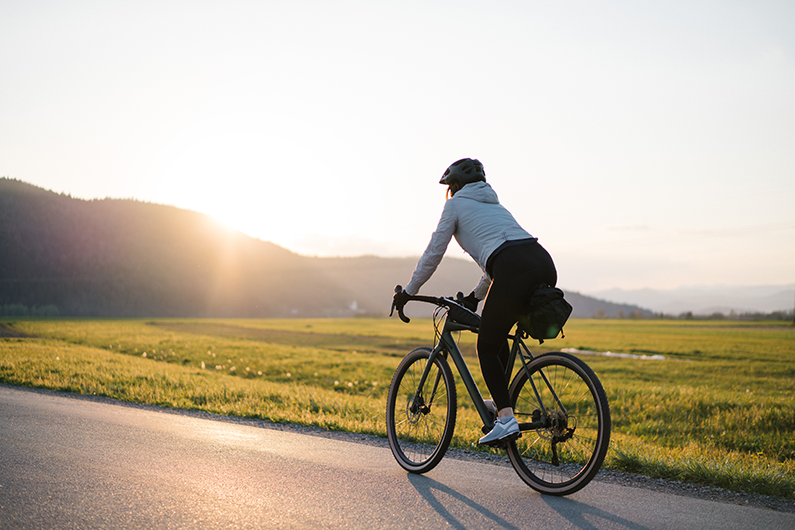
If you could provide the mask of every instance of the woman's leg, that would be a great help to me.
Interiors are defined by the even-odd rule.
[[[505,365],[508,359],[509,349],[506,337],[517,320],[516,316],[521,309],[510,294],[511,290],[508,282],[502,282],[494,280],[485,300],[482,312],[481,323],[477,343],[477,353],[483,377],[498,411],[511,406],[508,394],[508,383],[505,373]]]
[[[551,257],[539,244],[523,246],[509,247],[496,256],[493,265],[493,281],[483,306],[480,329],[477,344],[477,351],[483,377],[499,411],[510,407],[508,392],[508,383],[505,371],[509,350],[506,338],[524,308],[526,302],[541,282],[553,287],[556,283],[557,275]]]

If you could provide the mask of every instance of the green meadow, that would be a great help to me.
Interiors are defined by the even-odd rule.
[[[432,345],[434,335],[430,320],[414,319],[408,326],[395,319],[296,320],[190,319],[125,320],[7,319],[0,323],[0,383],[112,397],[122,400],[280,422],[385,436],[385,400],[391,377],[402,356],[415,347]],[[566,336],[533,348],[534,353],[574,348],[599,376],[610,400],[613,432],[606,468],[786,498],[795,500],[795,327],[785,322],[646,320],[573,320],[565,327]],[[459,417],[452,446],[476,451],[481,425],[462,385],[458,385]],[[459,340],[481,389],[485,393],[474,353],[475,336],[465,332]],[[627,357],[598,355],[586,352],[631,354]]]

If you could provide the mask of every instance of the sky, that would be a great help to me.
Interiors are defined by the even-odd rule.
[[[425,248],[445,203],[445,189],[437,182],[448,165],[465,156],[479,159],[501,201],[555,258],[561,286],[586,293],[608,289],[673,288],[691,285],[775,285],[795,282],[795,2],[789,1],[433,1],[174,1],[0,0],[0,175],[80,198],[130,198],[203,212],[250,235],[307,255],[419,256]],[[447,255],[467,258],[454,241]]]

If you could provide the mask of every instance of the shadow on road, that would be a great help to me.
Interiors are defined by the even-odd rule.
[[[567,497],[559,497],[540,495],[541,500],[546,503],[549,508],[571,523],[571,525],[579,529],[592,529],[603,528],[605,524],[598,524],[601,522],[608,522],[620,527],[635,530],[648,530],[648,527],[638,524],[616,515]]]
[[[465,505],[493,522],[495,527],[520,530],[520,529],[493,512],[457,491],[441,483],[422,475],[408,473],[407,477],[409,482],[437,513],[447,521],[453,528],[462,529],[471,527],[471,521],[461,521],[447,509],[442,501],[438,498],[439,494],[444,494]]]
[[[585,530],[595,530],[606,526],[624,528],[632,530],[649,530],[649,528],[617,515],[567,497],[557,497],[538,494],[537,498],[542,501],[544,505],[533,503],[536,508],[529,508],[526,513],[527,521],[522,527],[537,527],[533,524],[534,514],[538,524],[542,525],[550,521],[550,515],[553,514],[567,521],[573,527]],[[409,482],[429,505],[437,513],[454,528],[459,529],[471,528],[473,524],[472,512],[468,510],[469,516],[465,517],[456,511],[453,501],[467,507],[489,521],[488,527],[514,529],[520,528],[479,503],[448,486],[425,476],[408,473],[407,477]]]

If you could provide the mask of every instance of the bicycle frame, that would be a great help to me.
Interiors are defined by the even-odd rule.
[[[438,355],[448,354],[452,359],[480,417],[484,425],[490,429],[494,426],[491,412],[487,409],[479,389],[452,335],[456,331],[470,331],[476,333],[479,329],[446,319],[439,341],[432,350],[425,368],[418,384],[418,390],[424,387],[434,361]],[[519,324],[515,333],[507,337],[512,343],[506,368],[506,379],[510,382],[516,358],[520,359],[523,369],[527,371],[528,362],[532,361],[534,357],[522,339],[522,330]],[[548,427],[551,421],[546,407],[528,370],[528,380],[532,387],[539,405],[540,417],[538,421],[519,423],[520,432]],[[545,384],[561,409],[565,414],[566,410],[543,371],[540,372]],[[432,404],[438,383],[438,379],[434,384],[433,390],[428,406]]]
[[[524,342],[529,337],[520,324],[512,334],[507,333],[508,346],[505,375],[510,382],[508,394],[516,421],[527,439],[517,440],[513,437],[500,443],[488,444],[505,450],[517,474],[530,487],[544,494],[566,495],[580,490],[592,480],[604,461],[609,446],[610,428],[610,412],[606,394],[597,377],[583,361],[567,353],[555,352],[534,356]],[[464,331],[479,333],[481,320],[464,302],[461,292],[455,298],[406,295],[398,285],[392,308],[405,323],[410,321],[402,311],[406,301],[420,301],[433,304],[446,312],[433,314],[437,343],[431,348],[416,348],[402,360],[393,377],[387,400],[387,435],[393,455],[402,468],[411,473],[426,473],[439,464],[451,443],[455,430],[458,379],[453,374],[456,368],[483,423],[483,433],[493,429],[493,407],[487,407],[452,333]],[[574,414],[570,415],[563,401]]]

